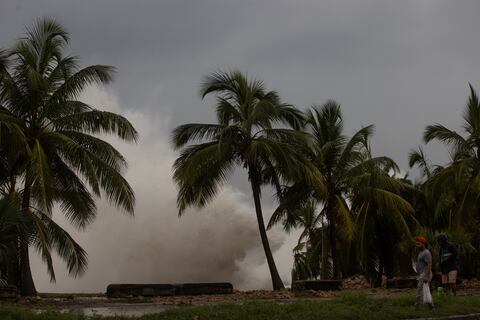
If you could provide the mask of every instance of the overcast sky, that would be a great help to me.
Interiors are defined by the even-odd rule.
[[[71,31],[71,52],[81,57],[86,64],[101,63],[115,65],[118,69],[116,80],[110,89],[119,95],[121,109],[142,109],[148,113],[171,118],[171,126],[186,122],[212,120],[212,106],[199,100],[198,91],[202,76],[217,69],[238,68],[264,80],[268,88],[278,90],[284,100],[303,108],[335,98],[343,107],[349,131],[374,122],[377,128],[373,146],[376,153],[389,154],[406,170],[408,150],[420,143],[423,128],[429,123],[440,122],[454,126],[458,124],[467,93],[467,82],[480,88],[480,65],[478,55],[480,51],[480,2],[475,0],[401,0],[360,1],[356,0],[308,1],[298,0],[246,1],[210,0],[132,1],[128,0],[76,1],[1,0],[0,15],[0,45],[5,47],[11,44],[36,17],[54,16]]]
[[[379,0],[375,1],[343,0],[320,1],[292,0],[249,1],[205,0],[132,1],[128,0],[77,1],[55,0],[0,0],[0,47],[9,47],[36,18],[44,16],[56,17],[71,33],[69,52],[79,56],[85,64],[110,64],[118,68],[115,82],[105,90],[114,97],[120,112],[141,114],[152,121],[161,123],[160,136],[142,135],[142,127],[138,127],[144,146],[156,139],[168,142],[169,131],[178,124],[213,120],[213,108],[209,100],[201,102],[198,92],[202,77],[215,70],[237,68],[263,80],[269,89],[277,90],[283,100],[303,108],[335,98],[342,106],[348,133],[372,123],[377,126],[372,145],[375,154],[391,156],[406,172],[408,151],[420,144],[423,130],[426,125],[439,122],[455,129],[459,128],[462,110],[468,95],[468,81],[480,90],[480,18],[480,0]],[[448,160],[446,151],[439,146],[430,146],[426,153],[435,163]],[[243,181],[232,183],[249,195]],[[131,169],[136,164],[130,160]]]

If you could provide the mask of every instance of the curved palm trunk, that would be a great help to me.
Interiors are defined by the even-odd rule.
[[[26,241],[22,241],[20,257],[20,275],[19,288],[21,295],[26,296],[36,296],[37,292],[34,284],[29,261],[29,256],[28,243],[23,243]]]
[[[260,199],[260,180],[257,172],[250,168],[249,172],[249,176],[251,184],[253,195],[260,235],[265,253],[271,276],[273,289],[276,290],[280,290],[285,288],[277,269],[275,263],[271,250],[268,239],[264,222]]]
[[[29,255],[29,244],[27,239],[20,239],[20,252],[19,256],[20,260],[19,273],[19,281],[18,285],[21,295],[26,296],[35,296],[37,292],[34,284],[30,266]],[[23,197],[22,202],[22,210],[24,214],[27,214],[30,206],[31,189],[30,184],[30,179],[27,177],[25,180],[25,184]]]

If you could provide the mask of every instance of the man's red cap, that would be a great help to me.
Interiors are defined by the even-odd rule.
[[[428,245],[428,242],[426,238],[422,235],[420,235],[419,237],[418,235],[417,241],[425,245]]]

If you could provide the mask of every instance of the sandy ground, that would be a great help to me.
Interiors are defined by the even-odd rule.
[[[235,291],[231,294],[215,295],[180,296],[156,297],[107,298],[104,294],[40,294],[35,298],[21,298],[15,301],[8,301],[6,303],[27,306],[38,310],[53,309],[76,312],[87,315],[96,314],[110,315],[110,311],[126,315],[137,315],[157,312],[183,305],[196,305],[222,303],[239,303],[249,301],[272,301],[285,303],[303,300],[330,300],[339,298],[347,292],[368,294],[378,298],[398,297],[404,295],[415,295],[415,289],[397,289],[371,288],[362,279],[357,279],[347,282],[348,286],[339,291],[313,291],[293,292],[288,290],[278,291],[263,290],[245,291]],[[459,288],[458,295],[480,295],[480,281],[470,279]]]

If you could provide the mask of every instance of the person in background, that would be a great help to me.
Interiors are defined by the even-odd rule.
[[[423,286],[429,286],[429,284],[432,279],[432,255],[428,248],[428,241],[424,236],[420,235],[416,240],[416,246],[419,251],[417,258],[416,265],[416,269],[418,276],[418,283],[417,287],[415,308],[418,310],[423,302]],[[433,302],[427,304],[431,310],[433,307]]]
[[[459,268],[459,264],[458,251],[455,245],[449,242],[446,235],[441,234],[437,236],[437,241],[440,247],[439,253],[440,269],[442,277],[442,285],[446,288],[447,292],[450,292],[456,295],[456,281],[458,273]]]

